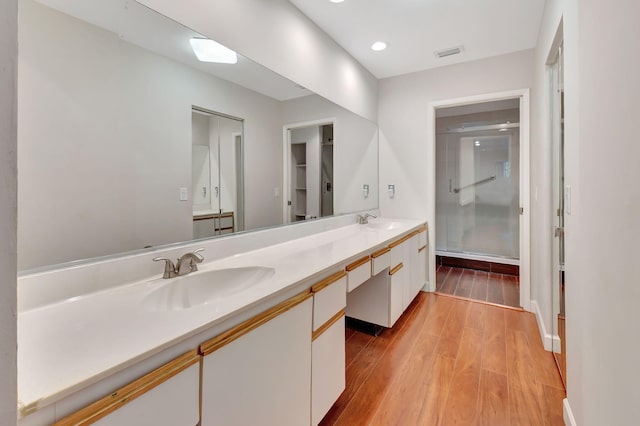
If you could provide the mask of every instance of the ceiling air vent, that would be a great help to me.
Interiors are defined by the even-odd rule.
[[[434,52],[436,56],[436,57],[441,58],[459,54],[463,51],[463,46],[457,46],[459,47],[455,47],[442,50]]]

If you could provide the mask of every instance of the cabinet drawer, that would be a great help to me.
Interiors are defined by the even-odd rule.
[[[366,281],[371,277],[371,262],[370,257],[367,256],[347,266],[346,268],[348,280],[347,281],[347,291],[351,292]]]
[[[338,312],[342,310],[346,307],[347,275],[345,271],[341,271],[312,286],[312,292],[314,293],[313,318],[313,331],[315,331],[321,326],[328,321]]]
[[[231,216],[222,216],[220,219],[219,225],[221,229],[233,229],[234,225],[234,220],[233,215],[229,215]]]
[[[419,235],[419,247],[423,247],[427,245],[428,241],[427,240],[427,236],[426,227],[425,230],[420,232],[418,235]]]
[[[390,267],[390,257],[391,257],[389,248],[385,248],[376,252],[371,255],[372,275],[376,275],[386,269]]]

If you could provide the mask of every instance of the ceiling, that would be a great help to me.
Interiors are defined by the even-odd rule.
[[[544,8],[545,0],[346,0],[341,3],[333,3],[328,0],[289,0],[373,74],[376,78],[384,78],[462,62],[480,59],[532,48],[535,46]],[[461,45],[465,47],[461,54],[440,59],[433,52]],[[379,40],[388,43],[387,49],[381,52],[371,50],[372,43]]]

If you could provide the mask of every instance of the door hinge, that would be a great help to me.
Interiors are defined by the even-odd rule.
[[[554,231],[554,237],[564,237],[564,228],[556,227]]]
[[[292,204],[292,201],[288,201],[287,204],[289,206],[293,205]]]
[[[524,209],[525,208],[521,207],[519,209],[519,214],[522,215],[524,214]]]

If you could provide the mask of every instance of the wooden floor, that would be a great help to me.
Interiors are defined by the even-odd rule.
[[[436,291],[442,293],[492,303],[513,307],[520,307],[519,298],[519,277],[515,276],[483,271],[438,265],[436,272]]]
[[[542,347],[535,319],[532,314],[430,293],[421,293],[392,329],[386,329],[377,338],[347,328],[346,336],[347,384],[345,391],[323,419],[321,425],[492,425],[562,425],[562,400],[565,395],[552,355]]]

